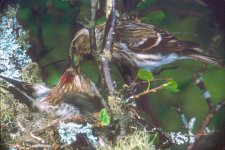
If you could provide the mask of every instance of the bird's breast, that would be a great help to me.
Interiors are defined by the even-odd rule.
[[[185,59],[185,57],[181,57],[179,54],[175,53],[168,53],[164,54],[160,53],[138,53],[130,50],[125,46],[123,47],[116,47],[114,51],[113,52],[113,57],[114,59],[120,61],[124,61],[121,63],[124,63],[132,65],[134,67],[140,68],[144,68],[150,70],[154,70],[154,69],[163,65],[171,63],[179,59]]]

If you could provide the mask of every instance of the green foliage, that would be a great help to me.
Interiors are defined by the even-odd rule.
[[[150,88],[150,81],[154,78],[152,73],[148,70],[143,69],[139,69],[137,75],[137,77],[141,79],[142,80],[147,81],[148,85],[147,90]]]
[[[148,82],[152,80],[153,79],[153,75],[150,71],[143,69],[139,69],[137,75],[137,77],[141,79],[141,80],[148,81]]]
[[[179,92],[180,90],[178,88],[177,82],[172,79],[170,79],[167,81],[168,82],[162,85],[164,86],[166,90],[173,92]]]
[[[96,25],[98,25],[102,24],[106,21],[106,17],[104,16],[102,16],[102,17],[96,20]]]
[[[64,10],[68,9],[68,4],[62,1],[56,0],[53,1],[53,2],[56,8],[59,9]]]
[[[139,4],[138,2],[137,9],[139,11],[143,10],[147,8],[151,5],[157,1],[155,0],[142,0]]]
[[[152,12],[144,16],[142,19],[144,22],[156,24],[162,22],[163,21],[165,17],[165,13],[162,11],[155,11],[153,12]]]
[[[104,108],[100,111],[99,116],[99,120],[101,125],[104,126],[108,126],[110,123],[110,116],[108,114],[106,109]]]
[[[76,56],[72,57],[72,62],[75,66],[79,65],[80,61],[80,57],[79,56]]]

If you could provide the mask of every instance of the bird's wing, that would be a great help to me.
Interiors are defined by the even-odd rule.
[[[164,52],[177,51],[182,50],[188,48],[198,47],[195,43],[186,41],[179,40],[168,32],[160,29],[150,24],[140,23],[127,22],[125,23],[118,24],[116,31],[116,42],[121,42],[126,44],[129,49],[138,52],[146,53],[151,52],[155,52],[159,51]]]
[[[103,107],[102,105],[99,97],[93,97],[85,93],[79,92],[81,93],[70,92],[66,94],[62,97],[63,101],[62,99],[63,102],[71,105],[80,111],[81,114],[88,114],[96,112],[99,112]]]

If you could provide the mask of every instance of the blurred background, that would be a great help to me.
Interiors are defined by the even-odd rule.
[[[83,27],[81,23],[87,23],[85,20],[90,18],[90,0],[12,0],[0,0],[0,8],[2,12],[9,4],[19,4],[19,8],[18,19],[25,30],[29,32],[31,48],[26,52],[32,59],[40,65],[42,72],[43,80],[50,86],[55,85],[61,75],[68,65],[68,50],[71,41],[76,32]],[[199,44],[201,48],[208,52],[225,60],[224,29],[225,25],[224,10],[225,2],[221,0],[214,1],[208,0],[119,0],[118,7],[120,13],[126,13],[143,22],[150,23],[163,29],[168,31],[177,37],[186,40],[193,41]],[[162,71],[164,72],[154,78],[173,78],[179,85],[180,92],[176,93],[172,93],[164,90],[149,95],[147,100],[141,105],[148,115],[145,117],[150,121],[160,127],[165,131],[186,131],[183,127],[178,113],[170,108],[175,107],[180,107],[185,114],[188,120],[194,117],[197,119],[194,128],[196,132],[209,108],[201,96],[200,89],[193,84],[193,77],[201,66],[200,62],[189,60],[181,60],[167,66],[177,66],[177,69]],[[225,71],[224,69],[209,65],[203,73],[203,78],[215,104],[225,99]],[[96,83],[99,81],[99,74],[97,66],[93,60],[88,60],[82,63],[81,70]],[[210,124],[210,129],[214,129],[220,131],[225,122],[225,109],[221,109],[215,116]],[[97,13],[97,24],[105,23],[105,15],[104,11],[105,6],[104,1],[100,1],[100,7]],[[123,83],[114,66],[113,72],[114,78],[118,85],[118,89],[122,87]],[[217,143],[215,142],[206,144],[206,147]]]

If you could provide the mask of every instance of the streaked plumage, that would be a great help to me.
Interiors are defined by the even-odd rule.
[[[5,77],[0,75],[0,79],[1,78],[8,82],[12,84],[5,88],[8,90],[17,98],[23,103],[24,103],[30,107],[34,107],[40,111],[45,112],[53,117],[66,117],[72,115],[80,115],[91,114],[95,112],[99,112],[105,105],[103,100],[97,88],[93,82],[84,75],[80,73],[76,72],[76,70],[71,66],[64,72],[59,81],[57,85],[51,89],[41,84],[30,84],[16,80]]]
[[[117,26],[115,32],[114,46],[112,54],[114,61],[129,65],[135,67],[140,68],[144,68],[152,70],[159,66],[173,62],[180,59],[189,59],[189,58],[200,61],[212,64],[218,66],[224,67],[224,64],[217,58],[204,54],[200,48],[195,43],[187,41],[180,40],[175,37],[168,32],[162,30],[152,25],[144,23],[140,23],[129,21],[121,21]],[[75,52],[75,55],[80,56],[90,54],[89,34],[87,29],[83,28],[75,36],[71,43],[70,50]],[[102,44],[105,26],[106,25],[101,25],[96,27],[96,38],[98,50],[102,50]]]
[[[102,98],[97,88],[93,82],[84,75],[80,73],[76,72],[76,71],[73,67],[69,67],[63,74],[60,79],[58,84],[54,87],[52,89],[47,96],[43,101],[44,104],[50,105],[49,109],[54,109],[61,106],[61,110],[58,111],[56,110],[57,115],[62,116],[64,116],[70,114],[87,114],[96,112],[100,111],[103,107],[104,100]]]

